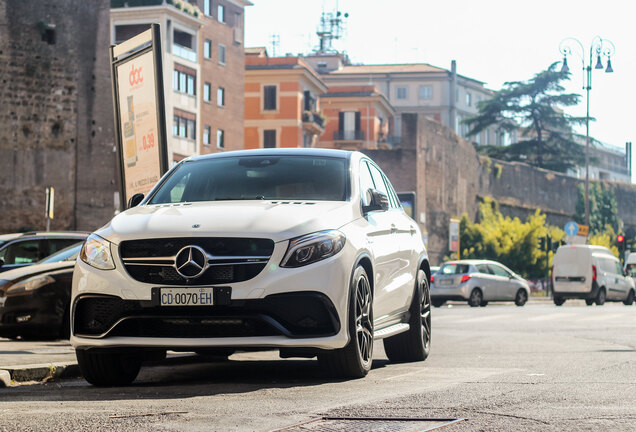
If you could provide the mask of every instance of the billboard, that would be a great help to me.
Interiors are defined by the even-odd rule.
[[[118,45],[111,46],[111,54],[115,128],[120,178],[120,208],[124,209],[129,199],[137,193],[147,194],[168,169],[163,88],[159,24],[152,24],[150,29]]]
[[[460,230],[460,219],[450,219],[449,230],[449,251],[453,252],[457,252],[458,256],[457,258],[459,259],[460,237],[459,238]]]

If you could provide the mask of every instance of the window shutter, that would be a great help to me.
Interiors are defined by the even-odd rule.
[[[339,111],[339,118],[338,129],[340,132],[344,131],[345,113],[341,111],[340,113]]]
[[[361,129],[361,114],[358,110],[358,112],[355,112],[355,131],[360,131]]]

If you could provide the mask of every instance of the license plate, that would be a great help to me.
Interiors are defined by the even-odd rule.
[[[450,279],[441,279],[439,282],[439,286],[452,286],[453,284],[453,280],[452,278]]]
[[[204,287],[202,288],[189,288],[185,289],[181,288],[160,288],[160,306],[208,306],[213,305],[213,287]]]

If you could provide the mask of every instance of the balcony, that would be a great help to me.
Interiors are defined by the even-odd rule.
[[[311,111],[303,111],[302,117],[303,129],[304,129],[314,134],[321,135],[324,131],[324,119],[320,113]]]
[[[195,63],[197,62],[197,53],[193,50],[191,49],[178,44],[173,44],[173,54],[177,56]]]

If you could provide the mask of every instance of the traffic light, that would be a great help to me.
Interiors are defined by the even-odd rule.
[[[544,237],[539,237],[538,240],[538,246],[540,251],[545,251],[546,249],[546,238]]]
[[[552,240],[551,236],[547,235],[546,238],[546,251],[551,251],[553,246],[552,245]]]
[[[625,252],[626,248],[626,240],[624,235],[620,234],[617,236],[617,240],[619,252]]]

